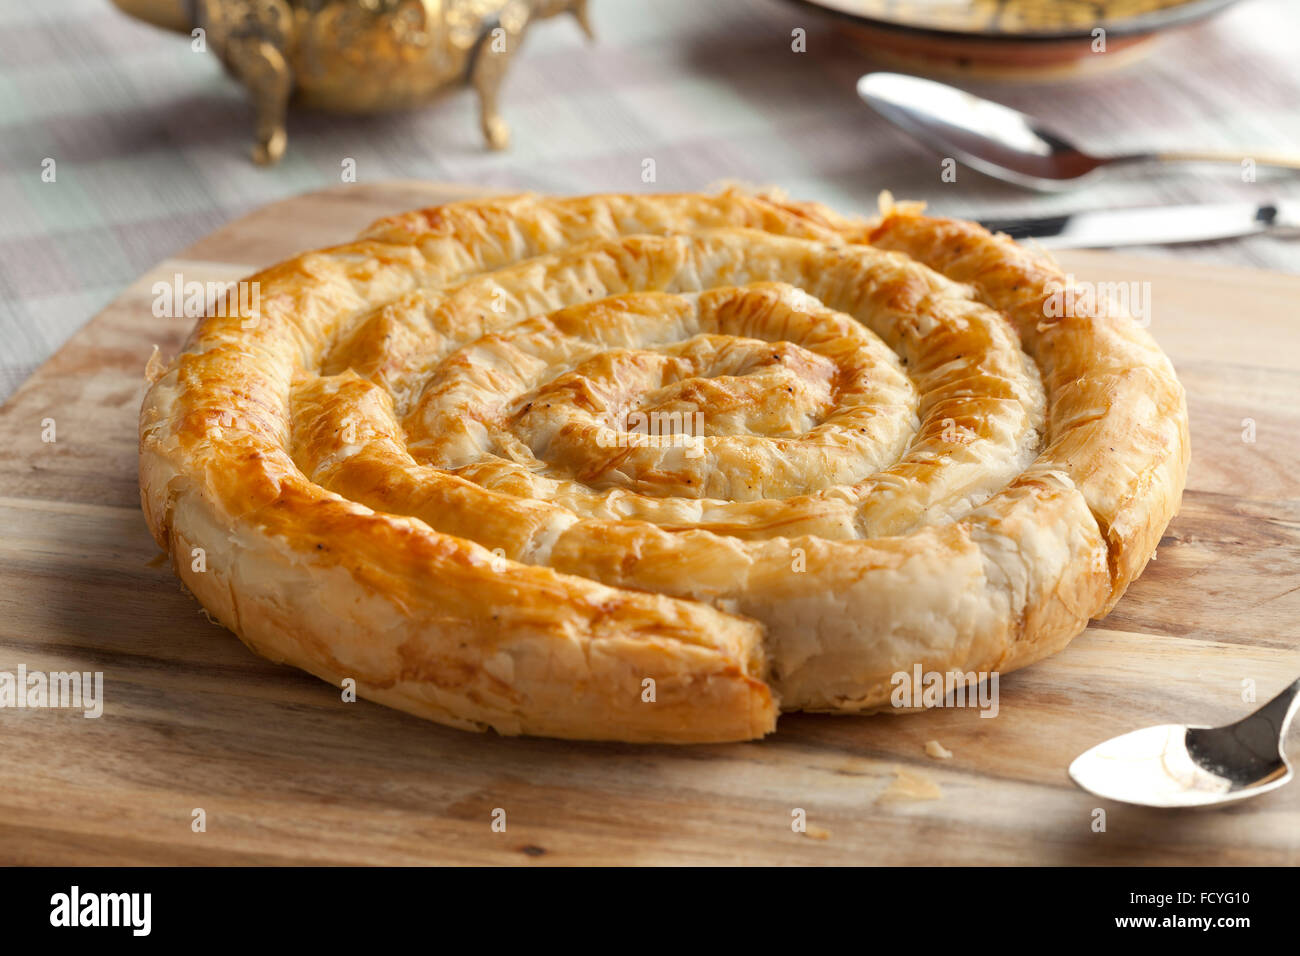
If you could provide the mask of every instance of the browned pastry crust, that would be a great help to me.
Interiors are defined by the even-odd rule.
[[[256,651],[336,682],[355,678],[359,694],[452,726],[578,738],[685,742],[748,739],[772,731],[779,708],[866,712],[887,706],[896,672],[1009,671],[1054,652],[1114,603],[1144,566],[1179,503],[1189,457],[1184,394],[1166,357],[1130,317],[1096,309],[1057,317],[1044,304],[1067,280],[1053,264],[970,223],[930,218],[902,206],[871,222],[844,219],[821,207],[727,191],[719,195],[515,197],[450,204],[380,220],[352,244],[305,254],[256,275],[258,308],[201,320],[184,350],[153,383],[141,411],[141,497],[150,528],[201,603]],[[649,437],[633,423],[650,420],[693,433]]]

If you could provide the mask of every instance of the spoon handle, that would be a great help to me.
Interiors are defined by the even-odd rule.
[[[1270,701],[1254,713],[1242,721],[1259,720],[1275,728],[1278,738],[1284,738],[1292,719],[1300,708],[1300,679],[1297,679]]]
[[[1152,161],[1193,162],[1220,162],[1240,165],[1246,160],[1251,160],[1257,165],[1294,169],[1300,169],[1300,152],[1256,151],[1181,150],[1164,152],[1137,154],[1112,158],[1110,162],[1128,163]]]

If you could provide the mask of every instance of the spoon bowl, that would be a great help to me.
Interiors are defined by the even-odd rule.
[[[1282,746],[1291,721],[1300,704],[1300,679],[1271,701],[1239,722],[1217,728],[1197,727],[1175,724],[1158,725],[1127,733],[1098,744],[1075,759],[1068,772],[1078,786],[1101,797],[1131,804],[1154,807],[1210,807],[1253,797],[1281,787],[1291,780],[1294,774]]]

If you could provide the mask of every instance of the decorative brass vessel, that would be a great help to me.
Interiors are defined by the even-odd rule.
[[[483,133],[492,149],[505,148],[510,130],[498,111],[498,92],[511,59],[533,21],[571,12],[591,38],[586,0],[112,0],[123,12],[158,26],[190,34],[197,49],[208,48],[218,56],[228,72],[251,91],[256,113],[255,162],[268,165],[281,159],[286,145],[286,115],[291,96],[299,103],[340,111],[365,113],[420,106],[453,89],[471,84],[478,92]]]

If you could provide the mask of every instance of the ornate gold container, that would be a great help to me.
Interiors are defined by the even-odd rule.
[[[214,51],[230,74],[250,91],[257,116],[253,158],[262,165],[279,161],[286,146],[285,119],[290,100],[337,111],[366,113],[421,106],[449,91],[471,84],[478,93],[483,134],[491,148],[505,148],[510,130],[498,111],[497,96],[510,62],[531,23],[569,11],[591,37],[586,0],[112,0],[124,12],[158,26],[190,34],[196,47]]]

